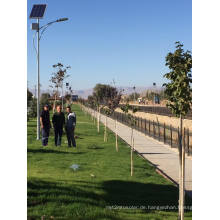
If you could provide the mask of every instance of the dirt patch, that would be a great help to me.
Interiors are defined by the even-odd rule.
[[[153,121],[153,120],[162,124],[170,125],[175,128],[178,128],[179,126],[179,118],[175,117],[166,116],[154,114],[141,112],[136,112],[135,115],[137,117],[141,117],[141,118]],[[184,128],[189,129],[190,132],[192,132],[192,120],[187,119],[183,119],[183,127],[186,127]],[[123,111],[119,108],[117,108],[116,111],[119,112],[123,113]],[[131,110],[130,113],[132,114]]]

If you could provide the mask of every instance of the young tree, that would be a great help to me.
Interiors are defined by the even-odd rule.
[[[118,106],[121,98],[121,91],[118,91],[117,88],[109,85],[103,84],[97,84],[94,89],[93,96],[94,96],[96,101],[102,106],[105,108],[101,108],[104,110],[106,118],[105,119],[105,125],[104,140],[107,141],[107,116],[109,116],[113,114],[115,110]],[[115,128],[116,146],[116,151],[118,151],[117,138],[117,120],[115,120]],[[100,107],[99,110],[100,112]],[[99,114],[100,116],[100,113]]]
[[[99,133],[100,119],[100,115],[101,105],[105,105],[104,104],[107,94],[108,86],[104,84],[96,84],[96,85],[93,90],[93,99],[95,104],[97,108],[97,129]]]
[[[70,76],[67,74],[67,70],[71,68],[70,66],[63,67],[65,66],[61,63],[57,63],[52,66],[55,70],[55,72],[53,72],[51,77],[50,82],[53,84],[49,87],[52,87],[56,92],[55,96],[55,100],[56,102],[56,98],[58,93],[58,89],[61,88],[62,92],[62,111],[63,109],[63,83],[66,78]]]
[[[192,61],[191,51],[183,51],[183,46],[180,42],[176,42],[176,50],[172,53],[170,52],[166,57],[166,66],[168,66],[171,71],[163,76],[171,82],[162,84],[165,88],[165,94],[169,100],[167,105],[177,117],[179,117],[180,121],[179,144],[179,186],[179,219],[184,219],[184,192],[185,170],[185,150],[182,144],[182,120],[183,116],[187,114],[191,108],[192,102],[192,89],[191,85],[192,81],[191,75]]]
[[[93,96],[94,104],[96,107],[97,111],[96,115],[97,121],[97,131],[99,134],[100,128],[100,99],[96,93],[94,92],[93,91]]]
[[[131,127],[131,143],[130,141],[131,145],[131,176],[133,176],[133,157],[134,145],[133,128],[136,123],[135,115],[134,117],[133,113],[134,115],[138,110],[138,108],[130,105],[127,102],[127,104],[122,106],[121,109],[125,114],[128,119],[129,123]],[[129,110],[132,111],[133,115],[132,113],[131,115],[129,111]]]
[[[104,142],[107,142],[107,116],[110,116],[111,114],[111,110],[107,107],[105,106],[101,108],[105,115],[105,122],[104,137]]]
[[[94,109],[96,105],[95,106],[95,101],[93,96],[91,95],[89,95],[87,99],[89,107],[93,109]],[[93,114],[92,118],[95,125],[95,110],[92,111],[94,111]]]

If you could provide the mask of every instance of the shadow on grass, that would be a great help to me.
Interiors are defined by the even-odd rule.
[[[27,152],[32,153],[48,153],[63,154],[84,154],[88,152],[70,152],[62,151],[47,149],[29,149],[31,148],[27,149]]]
[[[131,206],[139,207],[139,212],[141,206],[149,207],[150,206],[178,206],[178,190],[175,186],[169,185],[164,185],[149,183],[144,183],[128,181],[113,180],[100,183],[90,182],[89,181],[85,182],[75,181],[71,184],[66,184],[66,183],[42,181],[37,179],[32,179],[28,181],[28,208],[34,208],[38,209],[38,213],[43,215],[41,208],[42,206],[48,209],[47,215],[60,216],[64,215],[68,217],[68,215],[74,216],[74,219],[100,219],[102,216],[104,219],[121,220],[122,218],[117,217],[117,213],[113,210],[107,208],[107,206],[121,206],[126,207]],[[141,213],[149,213],[157,211],[156,209],[143,209]],[[124,208],[118,211],[126,213],[136,212],[128,209]],[[186,197],[186,205],[191,205],[191,201]],[[177,209],[171,210],[162,210],[169,212],[177,212]],[[95,215],[92,209],[96,207],[96,214]],[[98,193],[94,193],[98,191],[96,190],[104,192],[102,194]],[[81,210],[85,210],[79,213],[79,206]],[[75,216],[79,216],[82,218],[75,218]],[[98,207],[99,212],[97,212]]]
[[[85,139],[81,137],[77,135],[76,134],[75,139]]]
[[[27,204],[30,209],[36,208],[37,210],[38,216],[30,216],[28,212],[28,220],[38,220],[41,216],[45,215],[44,220],[51,219],[50,216],[54,216],[54,220],[63,219],[91,220],[101,219],[122,220],[121,218],[116,217],[114,213],[109,211],[110,210],[105,211],[105,203],[102,199],[101,196],[93,192],[95,188],[93,184],[88,182],[91,189],[86,185],[82,186],[83,185],[77,184],[65,185],[59,182],[54,182],[42,181],[37,179],[33,179],[28,181],[28,199]],[[99,207],[101,208],[99,213],[94,213],[93,207]],[[44,211],[41,210],[43,205]],[[48,209],[47,213],[44,212]]]
[[[131,206],[162,205],[177,205],[178,193],[177,189],[175,186],[169,185],[160,185],[147,183],[147,184],[137,182],[125,181],[115,180],[111,180],[113,181],[107,181],[103,183],[103,188],[105,189],[106,193],[105,200],[112,205],[127,206]]]

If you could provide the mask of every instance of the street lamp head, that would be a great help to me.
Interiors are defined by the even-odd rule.
[[[56,22],[60,22],[68,20],[68,18],[61,18],[57,20],[56,21]]]

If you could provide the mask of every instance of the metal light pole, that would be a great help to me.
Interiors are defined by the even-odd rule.
[[[68,18],[62,18],[55,21],[50,22],[47,24],[41,27],[40,26],[39,19],[37,19],[38,24],[37,35],[37,68],[38,72],[37,81],[37,140],[40,140],[40,40],[44,32],[48,27],[50,25],[57,22],[60,22],[68,20]],[[62,111],[63,109],[63,84],[62,86]],[[40,30],[43,29],[41,33],[41,36],[40,34]]]
[[[68,18],[63,18],[47,23],[47,24],[40,27],[40,24],[39,19],[42,19],[47,5],[43,4],[39,4],[37,5],[33,5],[33,7],[30,15],[30,19],[37,19],[37,23],[32,23],[32,30],[36,30],[37,38],[37,50],[35,47],[34,41],[34,37],[33,40],[34,47],[35,49],[37,54],[37,140],[41,139],[40,138],[40,40],[44,32],[51,24],[68,20]],[[41,30],[41,35],[40,33]]]
[[[62,112],[63,110],[63,80],[62,82]]]
[[[40,100],[39,102],[40,96],[40,45],[39,30],[40,30],[39,27],[40,27],[39,18],[37,20],[38,27],[37,32],[37,140],[41,139],[40,138]]]

